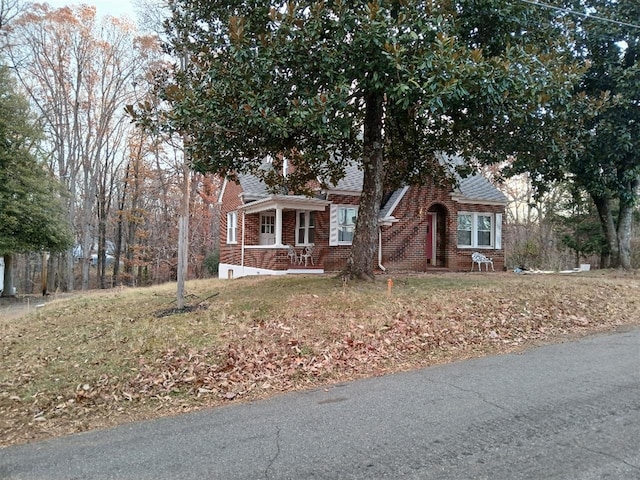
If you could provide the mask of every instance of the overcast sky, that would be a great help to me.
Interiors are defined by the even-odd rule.
[[[52,6],[57,8],[70,5],[85,4],[95,6],[99,15],[105,15],[120,16],[127,15],[133,20],[135,20],[135,11],[131,1],[129,0],[87,0],[83,1],[63,0],[41,0],[41,3],[47,3]]]

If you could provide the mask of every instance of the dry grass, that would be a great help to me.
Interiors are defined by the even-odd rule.
[[[588,274],[524,276],[509,274],[451,274],[397,277],[390,296],[385,278],[373,284],[344,285],[331,277],[292,277],[248,278],[231,281],[208,280],[188,283],[190,312],[172,313],[174,286],[103,292],[57,300],[20,318],[12,314],[0,321],[0,445],[7,445],[239,400],[261,398],[280,392],[493,353],[511,351],[528,345],[640,323],[640,277],[630,274],[592,272]]]

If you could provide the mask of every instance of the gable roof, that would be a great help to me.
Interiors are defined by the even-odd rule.
[[[254,175],[250,174],[241,174],[237,176],[243,191],[243,195],[252,199],[267,197],[269,193],[267,185],[258,177]]]
[[[457,175],[456,176],[458,184],[452,193],[454,199],[461,202],[494,203],[507,204],[507,197],[501,192],[483,176],[480,174],[473,174],[463,178]],[[363,183],[363,172],[357,164],[350,164],[345,171],[345,177],[338,182],[332,190],[354,192],[361,192]],[[381,209],[381,219],[393,213],[393,209],[400,199],[397,197],[405,194],[402,188],[395,191],[384,206]],[[445,161],[453,167],[454,165],[465,163],[461,157],[447,157]]]
[[[337,182],[337,184],[329,190],[358,193],[362,192],[362,188],[364,176],[364,172],[357,163],[349,163],[345,169],[345,176]]]
[[[501,192],[481,174],[474,174],[464,178],[458,177],[458,184],[452,193],[452,197],[457,201],[463,203],[490,203],[507,204],[507,197]],[[363,171],[357,163],[350,163],[345,170],[345,176],[329,189],[332,192],[341,192],[360,193],[363,185]],[[250,174],[239,174],[238,179],[243,190],[243,197],[250,201],[268,197],[270,193],[266,184],[257,176]],[[393,192],[386,204],[382,206],[379,217],[384,218],[391,215],[394,209],[406,191],[406,186]],[[447,162],[454,165],[465,161],[459,157],[447,157]]]
[[[483,176],[479,174],[475,174],[458,181],[458,185],[453,194],[454,198],[459,201],[469,202],[476,201],[479,203],[488,202],[505,204],[508,202],[507,197],[492,184]]]

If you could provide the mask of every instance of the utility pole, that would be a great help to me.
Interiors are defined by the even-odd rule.
[[[184,174],[182,211],[179,220],[178,262],[177,271],[177,309],[184,309],[184,289],[187,276],[188,267],[189,225],[189,207],[190,185],[190,172],[189,163],[186,158],[186,148],[185,150],[184,157],[183,176]]]
[[[177,272],[177,309],[181,310],[184,309],[184,292],[188,269],[189,223],[189,208],[190,186],[190,168],[187,150],[187,136],[184,132],[182,135],[183,159],[183,195],[182,212],[179,221],[178,261]],[[186,51],[181,60],[181,69],[186,70],[188,59]]]

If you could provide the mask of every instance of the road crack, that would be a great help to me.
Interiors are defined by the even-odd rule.
[[[281,431],[280,427],[277,427],[276,432],[275,439],[276,449],[275,453],[271,459],[270,459],[269,463],[266,467],[264,473],[264,478],[267,480],[270,478],[270,471],[280,454],[281,448]]]
[[[464,388],[454,384],[446,382],[437,381],[429,379],[431,383],[443,385],[448,386],[462,392],[468,393],[474,395],[484,403],[505,412],[513,413],[510,409],[487,399],[483,394],[477,391],[469,389]]]
[[[640,466],[631,463],[617,456],[610,453],[597,450],[583,445],[578,441],[574,440],[575,445],[584,450],[589,452],[607,457],[622,463],[632,468],[636,469],[640,471]]]

